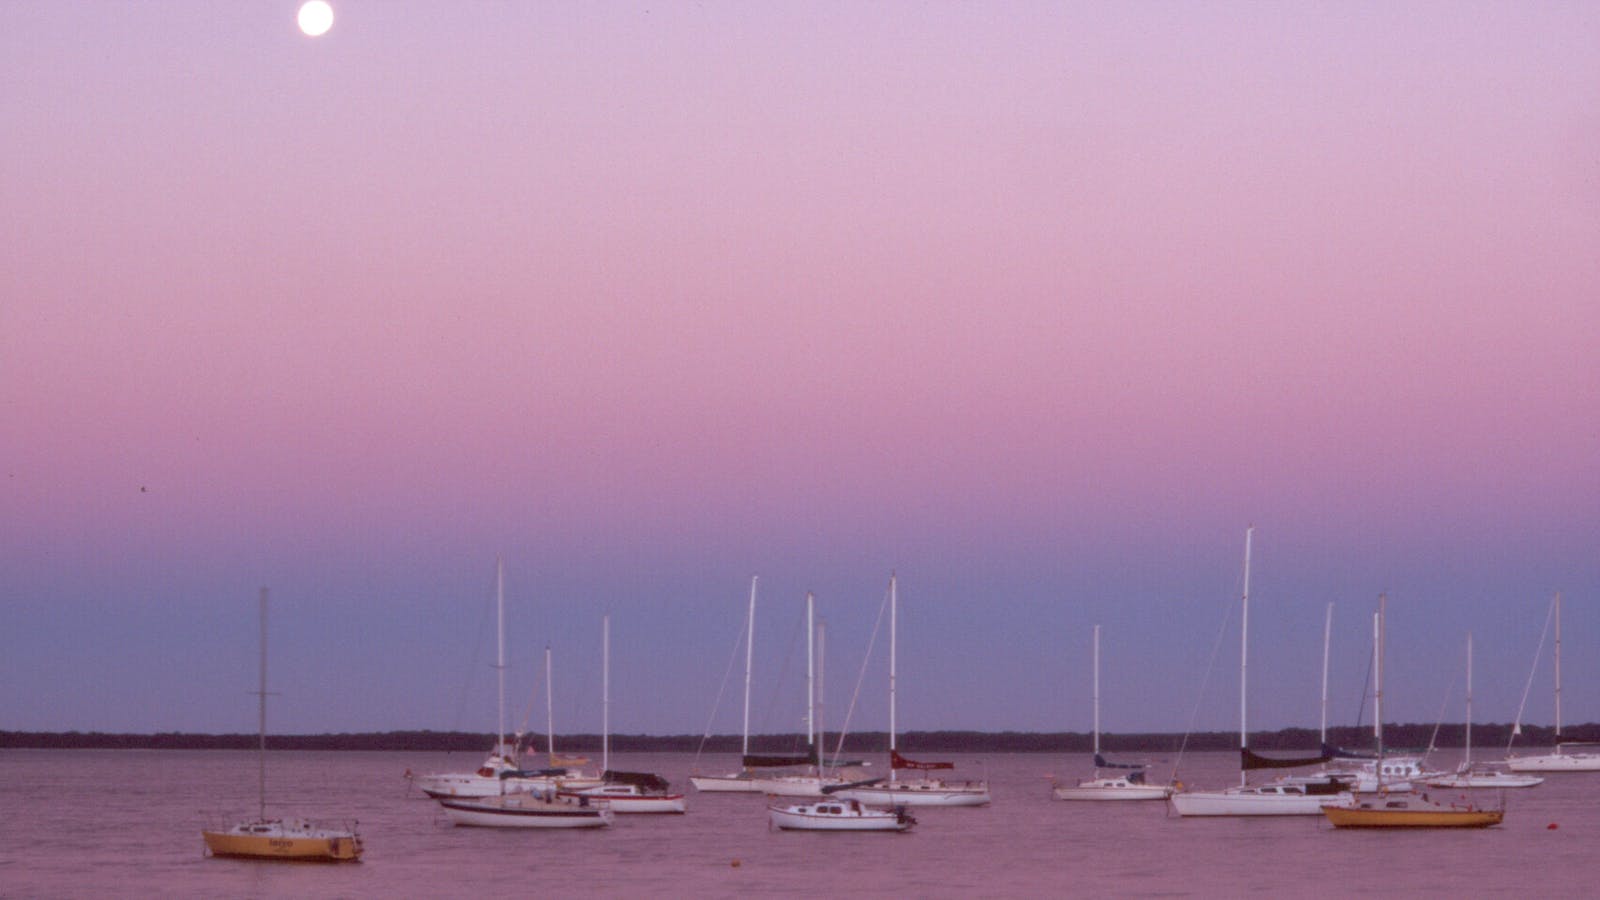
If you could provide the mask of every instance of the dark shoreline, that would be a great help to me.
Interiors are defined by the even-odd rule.
[[[257,734],[50,732],[0,731],[0,749],[255,749],[259,743]],[[1091,753],[1092,735],[1068,732],[911,731],[900,734],[898,745],[908,753]],[[414,751],[421,752],[482,751],[493,743],[493,735],[477,732],[408,731],[268,736],[268,748],[287,750]],[[1179,751],[1224,751],[1238,749],[1237,732],[1204,732],[1185,736],[1171,733],[1101,734],[1101,749],[1108,753],[1175,753]],[[614,752],[698,752],[738,754],[741,740],[738,735],[656,735],[618,734],[611,737]],[[1422,750],[1432,742],[1440,748],[1463,747],[1464,727],[1458,723],[1439,726],[1436,740],[1434,724],[1385,725],[1385,742],[1392,749]],[[1317,749],[1318,731],[1295,728],[1251,733],[1250,746],[1257,751]],[[1480,724],[1473,726],[1473,746],[1489,749],[1507,746],[1513,728],[1510,724]],[[861,732],[848,736],[844,752],[851,755],[888,752],[885,732]],[[751,752],[786,753],[804,745],[801,735],[752,735]],[[1329,728],[1329,743],[1352,749],[1372,747],[1370,727]],[[568,753],[593,753],[601,748],[598,734],[557,735],[557,744]],[[1525,725],[1515,745],[1522,748],[1547,747],[1556,743],[1553,728]],[[1592,723],[1564,728],[1561,739],[1568,742],[1600,742],[1600,724]]]

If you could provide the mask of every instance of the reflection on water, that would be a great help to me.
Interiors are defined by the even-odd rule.
[[[210,859],[202,856],[201,826],[255,813],[254,753],[217,751],[0,751],[0,800],[5,836],[0,853],[0,892],[7,896],[79,897],[92,894],[323,897],[368,895],[437,896],[496,890],[595,895],[751,896],[768,895],[1028,896],[1047,893],[1215,896],[1249,892],[1335,896],[1369,892],[1477,896],[1522,892],[1583,897],[1593,888],[1588,853],[1600,837],[1600,775],[1555,775],[1542,788],[1506,792],[1507,824],[1488,831],[1381,833],[1335,831],[1319,819],[1183,820],[1167,816],[1163,803],[1073,804],[1051,799],[1050,774],[1072,779],[1088,774],[1088,758],[1044,755],[956,756],[962,776],[987,774],[995,799],[987,809],[918,809],[919,826],[908,835],[769,832],[762,796],[690,793],[686,816],[625,816],[601,832],[451,828],[432,803],[409,791],[402,773],[474,768],[477,754],[272,752],[269,761],[269,814],[358,819],[367,850],[361,864],[329,866]],[[1187,756],[1180,776],[1190,784],[1215,788],[1238,780],[1234,754]],[[624,769],[659,771],[684,789],[693,759],[679,754],[634,754],[617,761]],[[703,760],[707,772],[737,764],[729,757]],[[1155,765],[1152,778],[1169,777],[1171,761]]]

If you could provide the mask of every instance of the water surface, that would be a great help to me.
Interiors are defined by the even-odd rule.
[[[1497,895],[1588,896],[1600,871],[1592,856],[1600,835],[1600,775],[1555,775],[1540,788],[1506,792],[1507,823],[1489,831],[1378,833],[1334,831],[1319,818],[1188,820],[1169,817],[1162,803],[1080,804],[1052,800],[1049,776],[1085,777],[1089,760],[1077,755],[956,755],[962,775],[988,775],[995,801],[988,809],[917,809],[920,825],[908,835],[769,832],[761,796],[696,794],[686,780],[694,759],[682,754],[637,754],[612,760],[619,769],[658,771],[689,792],[690,813],[681,817],[619,816],[613,828],[594,831],[503,831],[451,827],[431,802],[410,791],[402,773],[474,768],[479,755],[458,753],[270,752],[269,814],[357,820],[367,848],[362,863],[349,865],[286,864],[206,858],[200,828],[256,813],[256,756],[244,751],[0,751],[0,895],[8,897],[156,896],[269,897],[434,896],[533,891],[560,896],[754,896],[783,895],[1024,896],[1055,895],[1210,896]],[[1235,754],[1186,756],[1181,777],[1192,785],[1219,786],[1237,781]],[[707,772],[736,765],[730,756],[703,759]],[[1153,770],[1162,780],[1172,772],[1170,759]]]

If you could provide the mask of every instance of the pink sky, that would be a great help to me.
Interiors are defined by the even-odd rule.
[[[420,684],[375,685],[359,705],[299,713],[308,729],[446,726],[473,631],[452,618],[477,607],[496,552],[516,568],[526,606],[549,602],[538,637],[586,647],[608,607],[695,644],[690,659],[654,659],[647,731],[696,731],[704,718],[702,658],[720,658],[733,622],[702,639],[685,614],[736,616],[744,578],[759,569],[786,603],[825,583],[872,610],[890,567],[923,585],[941,647],[970,634],[925,713],[947,727],[1082,728],[1085,709],[994,698],[1027,673],[1082,680],[1079,653],[1027,636],[1000,662],[1014,630],[1085,636],[1096,620],[1128,637],[1182,599],[1188,619],[1157,624],[1149,662],[1124,651],[1125,680],[1171,701],[1129,717],[1128,728],[1181,729],[1204,640],[1232,597],[1244,524],[1262,525],[1289,635],[1320,628],[1322,602],[1349,604],[1352,647],[1379,590],[1413,605],[1419,625],[1459,612],[1460,627],[1410,635],[1421,658],[1516,609],[1520,631],[1481,651],[1520,686],[1550,591],[1567,590],[1570,627],[1600,646],[1600,242],[1600,13],[1592,4],[572,4],[541,7],[340,2],[334,31],[314,41],[293,30],[294,3],[22,4],[1,35],[0,447],[6,465],[0,543],[13,619],[0,643],[0,728],[231,728],[232,689],[165,709],[157,683],[135,716],[84,692],[42,687],[108,644],[131,673],[209,636],[177,626],[196,608],[247,648],[255,588],[268,582],[330,618],[283,628],[335,634],[382,620],[327,672],[363,672],[395,642],[413,639],[448,690],[411,709]],[[1600,661],[1575,660],[1572,678],[1582,721],[1600,720]],[[1299,725],[1307,669],[1258,718]],[[1414,717],[1432,716],[1449,678],[1419,665]],[[172,683],[234,678],[235,663],[220,653]],[[107,630],[68,638],[85,615]]]

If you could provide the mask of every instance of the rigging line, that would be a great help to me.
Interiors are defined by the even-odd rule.
[[[536,671],[536,675],[532,690],[530,692],[528,702],[524,709],[520,725],[516,733],[519,738],[517,742],[520,746],[520,737],[531,734],[529,726],[534,709],[539,697],[544,677],[544,666],[539,666]],[[522,749],[519,745],[517,751],[520,756]]]
[[[742,622],[725,671],[724,677],[715,698],[712,709],[708,717],[705,731],[697,747],[694,758],[694,763],[697,767],[705,745],[709,739],[714,720],[724,695],[740,650],[744,643],[748,623]]]
[[[842,748],[860,693],[875,644],[876,639],[879,633],[889,601],[890,595],[886,589],[866,650],[852,697],[839,731],[834,754],[833,764],[836,768],[842,755]]]
[[[1364,675],[1362,692],[1358,704],[1358,711],[1354,727],[1358,734],[1364,721],[1364,713],[1367,706],[1367,702],[1371,695],[1370,689],[1372,685],[1373,667],[1375,659],[1376,647],[1370,647],[1367,665]]]
[[[1549,631],[1555,608],[1555,604],[1553,600],[1548,611],[1547,616],[1541,636],[1525,687],[1511,734],[1508,740],[1506,749],[1508,754],[1519,732],[1525,707],[1542,655],[1542,649]]]
[[[1436,749],[1436,742],[1449,701],[1453,696],[1455,684],[1459,676],[1452,676],[1452,680],[1441,703],[1435,726],[1432,733],[1427,747],[1423,754],[1423,761]]]
[[[789,669],[805,631],[805,617],[803,613],[796,620],[789,647],[780,668],[778,677],[771,687],[768,701],[765,705],[762,720],[756,733],[769,733],[771,718],[778,705],[777,696],[783,688]],[[796,752],[801,738],[800,734],[795,734],[790,746],[790,752]]]
[[[1200,704],[1203,699],[1206,686],[1213,671],[1225,636],[1230,627],[1232,610],[1234,605],[1231,599],[1226,608],[1225,616],[1218,629],[1211,653],[1211,657],[1198,689],[1195,703],[1190,716],[1187,728],[1174,761],[1172,772],[1169,781],[1175,781],[1189,739],[1194,730]]]
[[[460,731],[462,715],[472,688],[476,682],[474,676],[477,672],[483,643],[489,617],[488,612],[489,606],[480,605],[480,618],[471,656],[462,688],[451,723],[450,732]],[[494,592],[491,588],[490,597],[494,597]]]

